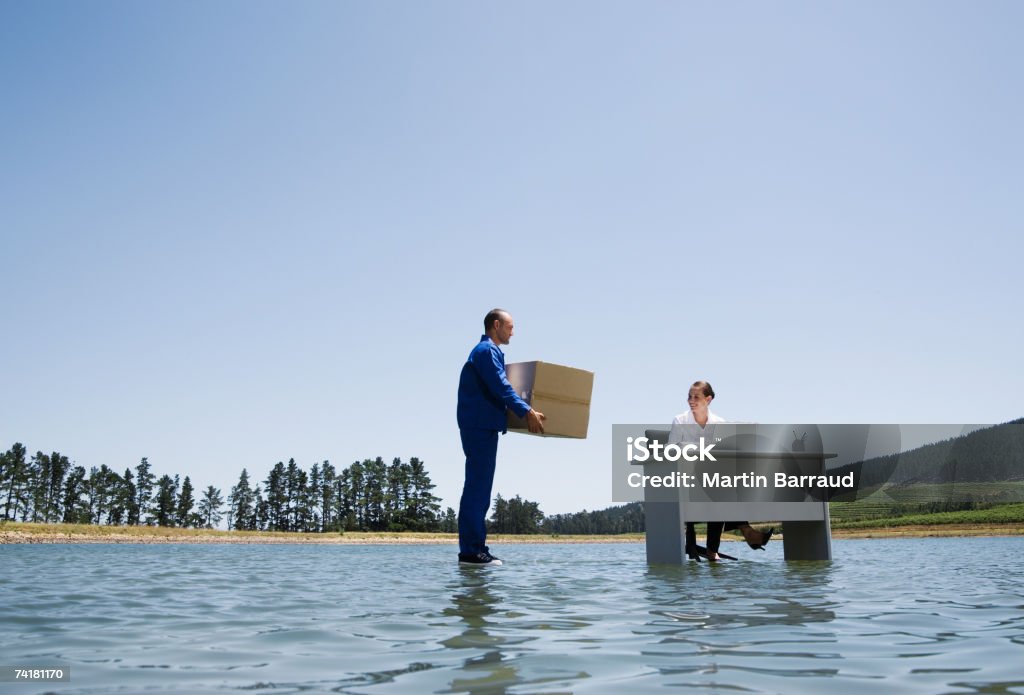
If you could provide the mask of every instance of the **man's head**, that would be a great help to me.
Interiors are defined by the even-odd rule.
[[[511,315],[506,311],[500,308],[496,308],[489,311],[484,320],[485,334],[498,345],[508,345],[514,330],[514,324]]]

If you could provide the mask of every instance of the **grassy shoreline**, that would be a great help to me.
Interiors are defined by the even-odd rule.
[[[453,533],[413,532],[380,532],[302,533],[266,531],[228,531],[213,529],[153,527],[126,527],[68,524],[53,524],[18,522],[0,523],[0,543],[134,543],[275,544],[355,545],[378,544],[458,544],[458,535]],[[601,536],[579,535],[525,535],[489,534],[488,541],[499,543],[574,542],[643,542],[644,534],[630,534]]]
[[[407,544],[457,544],[457,535],[449,533],[416,533],[358,532],[313,534],[260,531],[237,531],[152,527],[116,527],[91,525],[2,522],[0,526],[0,544],[53,544],[86,543],[153,544],[169,543],[188,544],[299,544],[332,545]],[[949,537],[1008,536],[1024,535],[1024,522],[920,523],[920,518],[913,518],[917,523],[900,524],[891,519],[872,527],[859,524],[856,528],[833,528],[832,533],[834,539],[856,538]],[[538,543],[640,543],[644,541],[644,533],[615,535],[552,535],[546,534],[524,535],[491,534],[488,541],[495,544]],[[722,540],[740,540],[728,535]]]

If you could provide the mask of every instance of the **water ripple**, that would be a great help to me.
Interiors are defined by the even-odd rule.
[[[459,568],[449,546],[4,546],[0,570],[0,652],[5,662],[71,664],[72,682],[50,684],[54,693],[135,692],[143,690],[371,693],[641,692],[669,687],[765,693],[871,688],[873,692],[1023,692],[1024,623],[1022,539],[837,540],[833,563],[785,563],[779,545],[731,564],[648,567],[642,545],[526,545],[507,548],[502,568]],[[971,562],[976,557],[1002,557],[998,566]]]

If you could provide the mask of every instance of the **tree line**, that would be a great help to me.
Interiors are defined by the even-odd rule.
[[[3,519],[49,523],[58,522],[84,524],[177,526],[213,526],[220,522],[223,503],[219,489],[209,486],[198,501],[191,478],[165,475],[157,478],[145,457],[135,469],[126,468],[122,475],[104,465],[86,470],[83,466],[71,464],[67,456],[56,452],[46,454],[40,451],[29,458],[24,444],[16,443],[0,456],[0,505],[3,509]]]
[[[378,530],[457,531],[456,514],[450,507],[442,513],[429,476],[422,461],[414,457],[406,463],[397,458],[387,465],[380,457],[353,463],[339,472],[329,461],[314,464],[307,473],[292,459],[276,464],[262,483],[252,481],[246,468],[225,500],[221,490],[211,485],[198,494],[189,476],[155,475],[147,458],[120,473],[104,465],[88,469],[71,463],[65,454],[39,452],[29,457],[25,445],[17,443],[0,455],[0,506],[5,521],[118,525],[216,528],[226,516],[228,529],[318,532],[354,530]]]
[[[641,533],[645,531],[645,520],[642,503],[636,502],[604,509],[546,516],[539,508],[538,503],[523,499],[519,496],[506,500],[499,494],[495,499],[492,515],[488,521],[488,529],[494,533],[523,534],[556,534],[601,535],[631,533]]]
[[[211,485],[198,492],[189,476],[155,475],[147,458],[119,473],[105,465],[89,468],[72,464],[65,454],[37,452],[30,457],[24,445],[17,443],[0,455],[0,507],[5,521],[110,525],[216,528],[226,519],[227,529],[296,532],[384,531],[422,531],[457,532],[457,514],[450,506],[441,512],[440,499],[432,493],[434,486],[423,462],[414,456],[406,462],[396,457],[389,465],[380,457],[355,462],[340,471],[326,460],[305,470],[292,459],[275,464],[263,481],[254,480],[245,467],[225,499],[221,489]],[[524,534],[600,534],[641,532],[645,529],[642,505],[637,503],[595,511],[545,516],[538,504],[517,496],[508,499],[497,494],[488,526],[493,533]]]
[[[596,534],[601,535],[645,532],[645,516],[642,502],[633,502],[627,504],[591,511],[584,510],[580,512],[561,514],[546,517],[543,523],[543,529],[546,533],[592,535]]]
[[[315,532],[344,531],[453,531],[457,529],[455,513],[451,508],[441,512],[438,498],[430,492],[434,487],[422,461],[414,456],[407,463],[396,457],[389,465],[378,457],[354,463],[339,472],[329,461],[313,465],[307,473],[292,459],[286,464],[278,461],[262,484],[253,484],[245,468],[227,499],[228,527],[232,529]]]

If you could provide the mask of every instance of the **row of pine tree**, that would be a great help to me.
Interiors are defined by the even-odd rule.
[[[23,444],[17,443],[0,455],[0,506],[5,521],[175,527],[216,528],[226,519],[228,529],[298,532],[384,531],[457,531],[457,515],[450,506],[442,512],[424,463],[414,456],[407,463],[396,457],[389,465],[380,457],[354,463],[339,471],[328,461],[313,464],[307,472],[293,460],[277,463],[262,482],[255,482],[245,468],[227,496],[211,484],[198,494],[189,476],[163,475],[158,478],[147,459],[120,474],[104,465],[87,470],[58,452],[29,454]],[[545,517],[536,502],[497,495],[488,528],[495,533],[528,534],[532,533],[593,534],[640,532],[645,528],[640,504]]]
[[[380,458],[354,463],[339,472],[329,461],[314,464],[307,473],[293,461],[277,463],[262,483],[254,483],[245,468],[225,500],[221,490],[211,485],[198,495],[190,477],[164,475],[157,477],[147,459],[119,474],[104,464],[87,470],[71,463],[65,454],[38,452],[29,458],[25,445],[17,443],[0,455],[0,503],[4,520],[138,526],[193,527],[216,528],[226,516],[228,529],[318,532],[353,530],[379,531],[384,530],[456,530],[455,513],[451,508],[442,513],[429,476],[421,460],[413,457],[407,463],[396,458],[388,465]]]
[[[434,531],[455,527],[455,512],[450,508],[442,515],[438,499],[431,491],[434,487],[422,461],[413,456],[407,463],[397,458],[388,465],[379,457],[354,463],[339,472],[327,461],[312,466],[308,473],[300,468],[292,458],[287,465],[278,462],[261,485],[253,486],[245,469],[228,496],[228,527],[232,529],[317,532],[353,530],[368,531]]]

